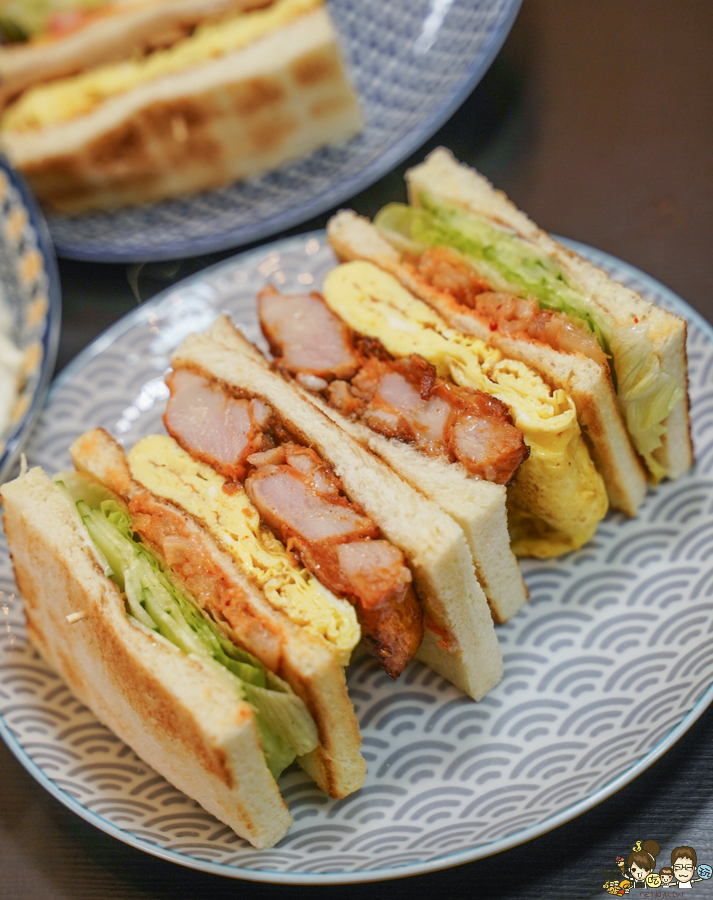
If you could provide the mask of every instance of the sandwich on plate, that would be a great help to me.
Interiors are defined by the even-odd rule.
[[[487,602],[477,581],[463,532],[452,519],[338,427],[289,384],[248,354],[240,354],[209,335],[192,335],[176,352],[168,382],[171,394],[164,419],[168,434],[147,436],[126,452],[100,428],[80,436],[70,448],[76,470],[49,477],[37,467],[2,487],[5,528],[32,642],[81,700],[149,764],[258,848],[272,845],[285,834],[291,820],[275,779],[294,759],[331,796],[342,797],[361,787],[365,775],[359,733],[343,670],[360,639],[390,677],[396,678],[416,655],[471,696],[479,700],[502,676],[502,662]]]
[[[243,177],[263,172],[332,142],[348,139],[362,128],[358,100],[347,78],[331,21],[323,0],[112,0],[100,3],[95,0],[45,0],[30,7],[12,0],[0,6],[0,28],[16,40],[0,47],[0,148],[29,181],[40,200],[52,209],[72,213],[145,203],[227,185]]]
[[[336,267],[324,280],[323,295],[283,296],[271,289],[262,292],[258,305],[261,323],[279,370],[290,374],[315,403],[346,430],[393,466],[406,479],[455,518],[466,533],[476,569],[497,621],[509,619],[526,597],[510,545],[517,556],[553,557],[577,548],[590,540],[607,509],[606,491],[580,430],[573,401],[564,390],[554,390],[531,366],[505,358],[501,351],[455,329],[389,274],[370,262],[356,261]],[[300,331],[304,322],[319,322],[320,344],[310,352],[309,330]],[[325,353],[326,345],[339,349],[340,355]]]
[[[367,260],[392,275],[460,333],[485,341],[511,360],[517,360],[538,371],[553,389],[564,391],[574,403],[581,429],[596,465],[603,478],[612,507],[634,516],[645,496],[647,483],[681,476],[693,462],[688,413],[685,321],[650,303],[544,233],[477,172],[459,163],[442,147],[406,174],[411,205],[388,204],[372,223],[347,211],[339,214],[328,225],[329,240],[341,260]]]

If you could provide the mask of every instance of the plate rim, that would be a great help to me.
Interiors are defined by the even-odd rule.
[[[21,422],[10,435],[0,455],[0,484],[12,472],[23,449],[32,432],[42,410],[49,391],[58,353],[62,316],[61,283],[56,255],[47,223],[39,204],[23,176],[15,170],[4,155],[0,154],[0,168],[20,196],[37,239],[37,248],[42,258],[47,278],[47,309],[42,340],[43,353],[39,378],[30,405]]]
[[[712,683],[681,720],[648,751],[625,770],[598,789],[540,822],[495,841],[440,856],[429,861],[354,872],[303,873],[253,869],[227,865],[185,855],[137,837],[94,812],[57,786],[26,752],[0,714],[0,734],[11,752],[35,780],[66,807],[103,832],[152,856],[192,869],[239,880],[279,884],[312,885],[351,884],[390,880],[431,873],[491,856],[533,840],[588,811],[627,785],[658,760],[685,734],[713,702]],[[121,318],[98,337],[69,364],[54,381],[47,398],[48,403],[56,391],[72,379],[96,356],[113,343],[116,338],[145,319],[175,290],[185,288],[222,268],[276,251],[287,253],[313,238],[324,240],[327,236],[323,228],[281,239],[235,255],[210,266],[167,288]],[[671,304],[680,315],[699,329],[713,345],[713,326],[696,310],[669,288],[647,273],[611,254],[578,241],[553,235],[555,239],[597,264],[610,260],[632,275],[646,287]]]
[[[195,239],[176,241],[142,255],[123,250],[85,250],[73,243],[67,244],[53,237],[56,255],[64,259],[92,262],[119,263],[146,263],[185,258],[236,249],[243,245],[273,237],[276,233],[298,226],[340,204],[368,188],[394,169],[410,155],[418,150],[457,110],[489,69],[509,34],[522,5],[522,0],[503,0],[506,8],[503,16],[492,29],[479,54],[470,64],[445,100],[434,109],[430,116],[418,123],[395,144],[355,174],[324,191],[311,200],[289,210],[276,213],[255,227],[251,224],[243,225],[225,232],[219,237],[205,236]],[[53,231],[51,217],[48,228]]]

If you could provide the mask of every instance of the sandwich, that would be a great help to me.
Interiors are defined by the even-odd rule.
[[[562,390],[553,390],[532,367],[509,359],[479,339],[463,335],[387,273],[370,262],[356,261],[336,267],[324,279],[323,294],[283,297],[270,288],[257,301],[261,323],[279,370],[289,374],[321,409],[457,520],[468,537],[473,560],[497,621],[507,620],[525,600],[525,591],[509,545],[517,556],[552,557],[576,549],[590,540],[607,509],[606,491],[581,433],[572,399]],[[300,323],[307,321],[320,333],[321,343],[310,352],[310,333],[300,333]]]
[[[344,324],[318,294],[282,295],[272,286],[258,294],[258,316],[273,355],[274,369],[345,431],[391,466],[402,478],[434,502],[458,523],[466,537],[476,573],[496,623],[503,623],[513,616],[527,599],[527,591],[508,537],[505,483],[530,451],[503,404],[484,394],[446,383],[422,357],[409,356],[402,362],[390,359],[378,339],[358,335]],[[410,402],[398,417],[381,396],[377,402],[366,403],[363,391],[370,370],[377,378],[385,376],[405,391]],[[218,318],[208,333],[231,350],[251,357],[267,368],[271,364],[224,316]],[[490,430],[487,441],[489,452],[473,452],[468,433]],[[443,424],[445,408],[451,425],[447,439],[435,433]],[[494,478],[471,477],[470,467]],[[311,339],[314,330],[320,333],[319,345]],[[358,399],[352,391],[358,384],[363,389]],[[461,454],[469,469],[456,455],[466,448],[472,452]],[[448,448],[448,436],[453,441],[455,453]],[[480,437],[478,451],[487,442]]]
[[[396,678],[414,655],[474,699],[481,699],[502,676],[502,662],[487,601],[478,583],[464,534],[455,521],[351,437],[282,378],[253,357],[254,352],[238,353],[209,334],[188,336],[172,357],[171,395],[164,420],[170,435],[190,454],[214,466],[227,481],[225,491],[244,489],[263,521],[323,584],[355,605],[366,650],[377,657],[388,674]],[[249,403],[256,411],[249,422],[234,423],[234,403]]]
[[[542,232],[504,196],[475,171],[459,163],[442,147],[406,174],[411,205],[389,204],[375,218],[374,225],[350,212],[340,213],[329,225],[329,240],[342,260],[368,260],[396,277],[406,288],[438,312],[454,329],[485,341],[509,358],[528,364],[556,389],[565,391],[574,402],[581,428],[606,487],[611,506],[633,516],[643,501],[648,483],[681,476],[693,462],[689,424],[684,321],[648,302]]]
[[[236,354],[209,336],[192,335],[174,355],[165,423],[169,434],[148,436],[126,452],[100,428],[79,436],[70,449],[76,471],[50,477],[36,468],[3,486],[4,522],[19,589],[24,599],[30,640],[82,701],[147,763],[258,848],[273,845],[291,824],[275,779],[295,759],[330,796],[343,797],[362,786],[366,767],[359,751],[360,737],[343,670],[360,638],[388,675],[396,678],[415,654],[471,696],[479,700],[502,676],[502,662],[487,602],[477,582],[464,537],[456,523],[397,476],[264,365]]]
[[[6,104],[0,120],[0,148],[27,178],[43,204],[67,214],[106,209],[170,198],[219,187],[275,167],[332,142],[348,139],[362,128],[357,98],[347,79],[331,20],[321,0],[115,0],[100,4],[72,3],[77,17],[71,28],[54,27],[48,14],[32,20],[27,40],[0,47],[0,104]]]
[[[3,485],[4,523],[19,589],[23,596],[29,636],[35,647],[85,705],[151,766],[256,847],[272,846],[286,833],[291,820],[275,779],[296,754],[310,754],[318,743],[316,727],[304,703],[256,658],[226,637],[152,551],[135,537],[130,515],[118,496],[97,481],[68,472],[52,480],[38,467]]]

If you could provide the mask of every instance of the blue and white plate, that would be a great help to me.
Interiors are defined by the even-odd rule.
[[[47,217],[58,255],[83,260],[139,262],[200,255],[246,244],[276,234],[324,212],[376,182],[422,144],[448,119],[486,72],[514,22],[521,0],[328,0],[354,83],[360,96],[366,124],[362,133],[347,143],[324,148],[298,162],[222,190],[142,208],[76,217],[53,214]]]
[[[10,476],[40,411],[53,373],[57,354],[61,317],[61,295],[59,277],[51,240],[44,219],[28,187],[4,158],[0,156],[0,317],[3,321],[3,331],[22,357],[20,381],[17,396],[0,398],[4,403],[10,403],[13,410],[11,420],[4,429],[0,425],[0,484]]]
[[[298,768],[288,770],[279,783],[295,820],[287,836],[272,850],[256,851],[153,772],[82,707],[28,645],[6,548],[0,544],[0,733],[21,762],[48,791],[98,828],[144,851],[198,869],[239,878],[286,883],[333,883],[375,880],[432,871],[492,854],[530,839],[578,815],[623,786],[664,753],[713,700],[713,368],[713,329],[681,300],[651,278],[612,257],[576,244],[569,244],[629,286],[688,320],[691,400],[697,465],[687,476],[651,491],[636,520],[609,513],[590,545],[559,560],[524,564],[531,600],[511,622],[497,629],[505,664],[505,678],[481,703],[475,703],[419,662],[411,663],[397,684],[390,681],[372,657],[357,656],[347,675],[359,719],[368,771],[365,787],[344,800],[330,800]],[[175,286],[120,321],[74,362],[55,385],[27,454],[51,471],[68,466],[67,446],[82,431],[101,424],[127,446],[159,429],[167,392],[163,379],[170,353],[189,331],[207,328],[218,311],[226,311],[256,339],[255,293],[269,281],[288,291],[317,289],[335,261],[321,231],[266,246],[232,259]]]

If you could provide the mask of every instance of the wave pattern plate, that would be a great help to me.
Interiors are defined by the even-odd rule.
[[[506,665],[504,681],[479,704],[471,701],[423,665],[414,662],[394,685],[371,657],[358,656],[349,670],[350,692],[359,714],[369,772],[364,789],[341,801],[328,800],[298,769],[287,772],[280,784],[295,821],[287,837],[274,849],[257,852],[154,773],[82,707],[28,645],[6,546],[0,545],[0,733],[30,772],[61,801],[110,834],[147,851],[199,869],[255,880],[323,883],[380,879],[432,870],[480,857],[522,842],[578,814],[626,783],[665,751],[710,703],[713,673],[713,331],[696,313],[650,277],[595,250],[572,245],[643,295],[689,319],[690,395],[697,465],[686,477],[651,490],[637,520],[609,513],[589,546],[560,560],[524,564],[531,600],[512,622],[497,629]],[[187,332],[206,328],[218,311],[226,310],[253,340],[258,338],[253,297],[268,280],[289,291],[318,289],[334,261],[321,231],[264,247],[222,263],[167,291],[115,325],[68,368],[55,386],[28,451],[30,461],[54,471],[68,466],[67,445],[86,428],[101,424],[127,445],[159,429],[167,392],[163,378],[170,354]]]

